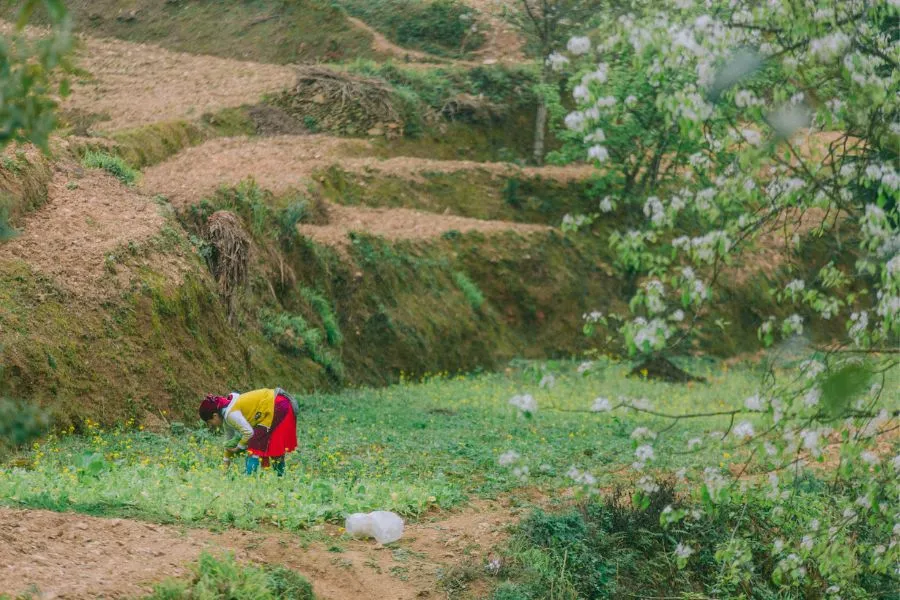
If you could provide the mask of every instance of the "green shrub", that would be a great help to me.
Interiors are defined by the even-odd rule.
[[[146,600],[315,600],[311,584],[303,577],[283,567],[262,567],[238,564],[230,554],[222,559],[203,552],[189,582],[170,580],[156,585],[152,594],[146,597]]]
[[[330,302],[319,292],[310,288],[305,287],[301,287],[300,290],[302,296],[312,307],[322,320],[323,325],[328,343],[333,346],[338,346],[342,343],[343,338],[338,321],[334,313]]]
[[[343,366],[339,359],[330,353],[322,344],[322,331],[310,326],[304,318],[300,315],[284,312],[277,312],[262,308],[259,313],[259,320],[263,335],[280,349],[290,354],[301,355],[306,355],[316,363],[322,366],[333,377],[339,381],[343,376]]]
[[[534,597],[523,589],[523,588],[518,585],[509,582],[505,582],[498,587],[491,596],[491,600],[530,600]]]
[[[280,212],[279,219],[280,233],[282,244],[289,248],[292,246],[297,234],[296,225],[305,220],[309,212],[308,207],[308,203],[304,198],[290,203]]]
[[[484,296],[477,284],[470,279],[465,273],[457,271],[453,275],[455,283],[463,293],[473,310],[480,310],[485,300]]]
[[[137,178],[138,173],[121,158],[104,152],[87,151],[82,158],[82,164],[87,168],[99,168],[104,170],[114,176],[126,185],[133,185]]]
[[[0,398],[0,453],[6,448],[14,448],[25,444],[47,431],[50,421],[46,411],[35,405]]]

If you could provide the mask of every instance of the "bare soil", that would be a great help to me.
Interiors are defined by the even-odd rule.
[[[295,73],[293,67],[249,62],[169,51],[156,46],[81,36],[75,63],[89,73],[89,77],[73,78],[72,94],[61,103],[63,110],[102,115],[104,120],[97,122],[94,128],[107,131],[136,127],[162,121],[197,118],[206,112],[257,102],[263,94],[287,88],[294,83]]]
[[[72,165],[59,165],[48,187],[48,201],[44,206],[26,217],[20,235],[3,245],[0,259],[11,258],[24,260],[35,270],[51,279],[61,288],[82,299],[103,299],[121,290],[129,281],[127,267],[115,264],[115,256],[130,245],[134,249],[158,234],[165,224],[165,218],[151,199],[124,185],[110,175],[98,169],[85,169]],[[178,285],[187,263],[175,253],[154,256],[154,267],[164,273],[173,285]]]
[[[164,195],[177,206],[193,204],[217,189],[221,185],[234,185],[251,176],[263,187],[277,193],[306,186],[313,172],[335,165],[350,171],[377,171],[385,174],[417,180],[423,172],[453,172],[480,169],[503,175],[541,176],[562,181],[581,179],[595,172],[591,165],[576,165],[561,167],[522,168],[508,163],[484,163],[472,161],[446,161],[409,157],[383,159],[359,156],[370,148],[366,140],[330,137],[326,135],[278,136],[260,139],[242,137],[213,139],[199,146],[187,149],[171,159],[146,170],[142,186],[147,191]]]
[[[453,230],[463,232],[477,231],[486,234],[514,231],[524,234],[550,230],[546,226],[522,224],[493,220],[482,220],[471,218],[447,215],[441,215],[408,209],[394,209],[359,207],[328,204],[329,222],[324,225],[299,225],[298,230],[301,234],[323,244],[335,246],[344,246],[350,243],[349,232],[363,232],[393,240],[426,239],[437,237],[446,232]]]
[[[505,539],[508,526],[519,520],[516,512],[503,502],[478,501],[459,511],[407,526],[402,540],[386,548],[370,540],[347,540],[336,526],[324,526],[323,536],[333,542],[315,542],[304,547],[299,538],[288,533],[227,530],[222,533],[160,525],[124,519],[97,518],[70,513],[0,508],[0,593],[21,594],[33,586],[41,591],[39,598],[77,600],[93,598],[125,598],[148,592],[153,584],[169,577],[184,577],[203,549],[216,554],[230,550],[241,560],[284,565],[308,576],[321,600],[406,600],[443,597],[438,584],[440,575],[456,565],[467,564],[481,569],[493,548]]]

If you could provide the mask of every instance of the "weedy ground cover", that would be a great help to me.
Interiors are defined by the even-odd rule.
[[[632,483],[636,443],[630,433],[641,424],[658,429],[667,422],[652,416],[618,412],[591,413],[596,398],[643,398],[658,411],[675,414],[705,409],[716,411],[740,406],[754,391],[763,373],[752,367],[731,368],[711,361],[694,361],[689,368],[708,379],[710,384],[674,385],[627,377],[628,365],[601,359],[584,373],[571,363],[552,365],[529,363],[515,364],[504,373],[472,376],[433,375],[381,389],[350,389],[340,393],[301,395],[299,450],[289,458],[286,478],[267,473],[248,479],[236,468],[222,470],[220,437],[199,428],[173,426],[170,433],[151,433],[129,422],[114,430],[103,430],[90,420],[85,423],[86,435],[58,433],[33,446],[30,452],[0,467],[0,501],[9,505],[132,516],[165,522],[217,523],[252,529],[262,523],[295,531],[323,521],[339,521],[348,513],[383,509],[414,517],[432,509],[449,509],[471,496],[492,496],[524,486],[553,490],[573,488],[573,469],[596,479],[589,484],[599,488]],[[717,421],[682,421],[657,444],[657,455],[669,454],[671,469],[703,464],[740,465],[745,457],[741,447],[720,454],[681,454],[689,440],[729,427],[727,416]],[[511,397],[531,393],[538,409],[529,416],[510,404]],[[884,387],[897,396],[897,384]]]

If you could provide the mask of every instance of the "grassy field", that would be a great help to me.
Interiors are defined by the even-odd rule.
[[[574,365],[562,364],[553,387],[540,388],[543,371],[533,364],[511,368],[504,374],[463,377],[435,376],[382,389],[360,389],[339,393],[302,396],[298,452],[289,458],[287,476],[281,480],[267,474],[248,481],[235,466],[223,474],[219,437],[200,429],[171,434],[150,433],[127,423],[118,429],[105,431],[86,421],[87,435],[54,435],[0,471],[0,497],[9,505],[132,516],[167,522],[199,523],[213,521],[248,529],[265,522],[294,531],[322,521],[337,521],[354,511],[388,509],[412,518],[434,508],[449,509],[471,495],[491,497],[524,485],[551,490],[573,487],[569,469],[590,470],[601,487],[631,480],[628,467],[634,460],[631,432],[638,425],[656,426],[654,417],[630,414],[567,412],[588,409],[597,396],[646,398],[656,409],[671,413],[739,406],[753,391],[761,376],[749,367],[732,370],[718,364],[695,362],[693,370],[711,379],[709,385],[677,386],[624,377],[629,365],[602,361],[587,375],[577,373]],[[685,448],[687,440],[704,432],[687,424],[671,431],[657,446],[658,453]],[[738,450],[720,457],[671,456],[672,469],[718,460],[723,467],[742,458]],[[532,392],[540,408],[528,418],[509,403],[511,396]],[[503,467],[498,460],[510,450],[521,454],[521,460]],[[725,427],[727,420],[717,424],[703,421],[703,428]],[[528,474],[515,470],[527,465]]]

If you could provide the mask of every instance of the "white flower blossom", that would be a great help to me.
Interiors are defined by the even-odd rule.
[[[820,388],[814,387],[809,389],[804,396],[803,401],[804,406],[811,408],[816,406],[819,404],[822,392]]]
[[[754,411],[761,411],[765,409],[767,403],[758,395],[758,394],[753,396],[746,398],[744,402],[744,406],[749,410]]]
[[[537,411],[537,403],[531,395],[527,394],[523,395],[517,395],[509,400],[509,404],[510,404],[516,407],[521,411],[527,413],[533,413]]]
[[[554,375],[550,374],[545,374],[542,378],[539,383],[539,387],[545,389],[549,389],[553,387],[556,383],[556,379]]]
[[[733,432],[735,436],[739,439],[743,439],[748,437],[752,437],[755,433],[752,424],[748,421],[743,421],[736,426],[735,425]]]
[[[874,453],[870,451],[865,451],[861,453],[860,457],[867,465],[873,466],[879,464],[880,460],[878,456]]]
[[[607,148],[601,145],[592,145],[588,150],[588,157],[596,160],[600,162],[604,162],[609,159],[609,154]]]
[[[612,409],[612,405],[609,399],[604,397],[599,397],[594,400],[591,409],[592,412],[607,412]]]
[[[697,437],[688,440],[687,445],[688,450],[690,451],[701,445],[702,445],[702,439]]]
[[[686,559],[691,556],[694,552],[693,548],[678,542],[675,549],[675,553],[679,558]]]
[[[646,462],[654,459],[655,455],[653,447],[649,444],[645,444],[638,447],[635,451],[635,455],[638,460],[642,462]]]
[[[561,70],[569,63],[569,59],[565,56],[557,52],[553,52],[548,56],[546,60],[546,64],[551,67],[552,70],[557,71]]]
[[[644,475],[636,484],[636,486],[643,491],[648,494],[656,492],[661,488],[651,476]]]
[[[634,429],[631,434],[630,437],[635,440],[648,439],[654,439],[658,436],[655,432],[646,427],[641,426]]]
[[[581,112],[576,111],[568,114],[564,119],[566,127],[571,130],[577,132],[582,132],[586,124],[586,120],[585,115]]]
[[[599,205],[599,208],[602,212],[607,213],[614,211],[614,206],[610,196],[605,196]]]
[[[591,48],[591,43],[589,38],[582,36],[577,36],[570,39],[567,44],[567,50],[574,55],[582,55],[587,53]]]
[[[498,459],[498,464],[505,467],[513,464],[520,459],[520,454],[515,451],[511,450],[502,454]]]

